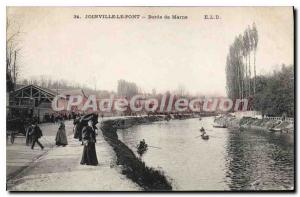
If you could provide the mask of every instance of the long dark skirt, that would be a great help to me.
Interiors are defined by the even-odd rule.
[[[83,165],[85,164],[88,165],[98,165],[97,155],[96,154],[95,143],[89,142],[88,144],[84,146],[83,152],[82,159],[80,163]]]
[[[66,133],[64,127],[63,129],[59,129],[56,135],[56,140],[55,138],[56,144],[56,145],[60,146],[60,145],[64,146],[68,144],[67,139]]]
[[[79,141],[82,141],[82,127],[78,125],[76,125],[75,130],[74,137],[75,139],[79,139]]]

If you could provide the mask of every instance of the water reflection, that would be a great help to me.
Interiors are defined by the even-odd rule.
[[[228,146],[226,147],[228,154],[228,161],[227,166],[228,168],[227,175],[230,179],[229,184],[230,189],[235,190],[243,189],[244,190],[278,190],[291,189],[293,186],[294,170],[293,166],[294,162],[293,154],[293,147],[288,143],[287,136],[283,135],[253,131],[249,131],[245,132],[230,132],[228,139]]]
[[[153,124],[136,126],[131,128],[117,131],[120,139],[136,152],[136,146],[140,140],[145,139],[148,145],[157,147],[150,147],[142,158],[148,166],[162,169],[172,181],[173,186],[178,190],[226,190],[289,189],[293,186],[293,146],[289,146],[283,136],[266,133],[247,131],[243,132],[226,130],[221,128],[217,129],[212,127],[213,118],[203,118],[201,122],[197,119],[179,120],[173,120],[169,122],[157,122]],[[206,130],[211,139],[207,141],[201,139],[199,129],[202,125]]]

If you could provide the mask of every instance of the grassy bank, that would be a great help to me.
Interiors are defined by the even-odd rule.
[[[117,129],[122,128],[127,128],[134,125],[139,124],[148,123],[156,121],[164,120],[164,116],[151,116],[147,117],[131,117],[112,120],[106,120],[101,123],[101,129],[106,141],[111,145],[117,157],[117,164],[122,166],[122,173],[126,175],[130,179],[136,183],[140,186],[145,190],[150,191],[168,191],[172,190],[171,184],[166,178],[163,172],[146,166],[144,162],[139,158],[135,156],[134,152],[118,139]]]

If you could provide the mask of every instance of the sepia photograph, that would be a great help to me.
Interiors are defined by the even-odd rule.
[[[145,192],[151,191],[168,192],[276,192],[294,192],[296,179],[295,96],[295,82],[294,31],[294,7],[149,7],[46,6],[6,6],[6,190],[12,192],[44,191],[51,192],[72,191],[114,192],[118,191]]]

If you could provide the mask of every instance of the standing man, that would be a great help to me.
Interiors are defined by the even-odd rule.
[[[43,135],[41,130],[39,126],[38,126],[36,121],[30,126],[29,130],[30,129],[29,133],[32,138],[32,144],[31,149],[34,149],[35,143],[36,143],[40,146],[42,150],[44,149],[43,145],[39,142],[39,137],[40,139]]]

